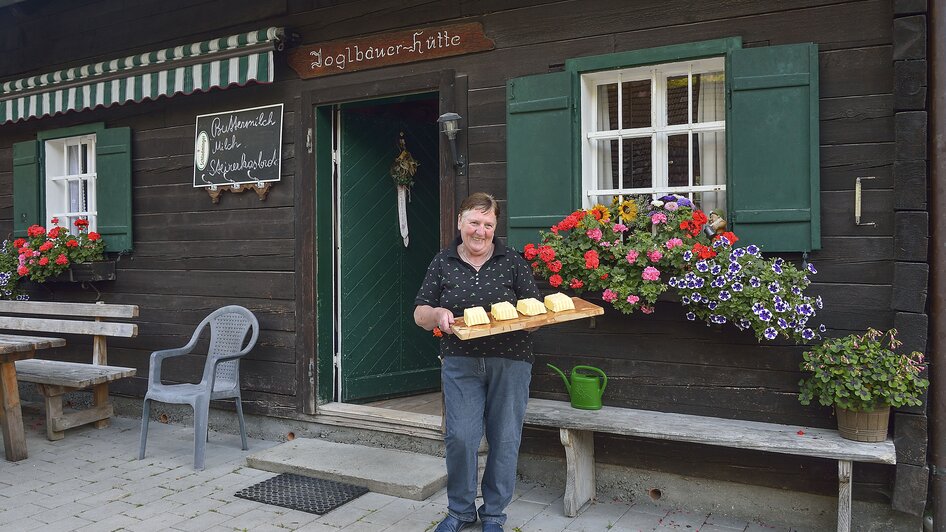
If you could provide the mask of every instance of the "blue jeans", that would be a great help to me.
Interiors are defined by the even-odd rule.
[[[483,504],[478,511],[481,522],[492,522],[502,525],[506,520],[505,508],[511,502],[516,482],[517,462],[523,423],[531,379],[531,363],[495,357],[476,358],[455,356],[445,358],[442,367],[442,383],[445,406],[448,513],[463,521],[471,522],[477,519],[477,511],[475,505],[477,473],[477,451],[485,430],[489,448],[482,486]]]

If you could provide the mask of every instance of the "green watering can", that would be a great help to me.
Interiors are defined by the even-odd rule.
[[[569,393],[572,407],[579,409],[592,410],[602,409],[602,396],[607,384],[607,376],[601,369],[589,366],[579,365],[574,367],[571,374],[571,383],[564,373],[552,364],[546,365],[559,374],[562,378]],[[596,375],[590,375],[579,371],[588,371],[596,373]]]

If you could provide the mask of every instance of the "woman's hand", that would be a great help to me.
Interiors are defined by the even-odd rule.
[[[432,330],[436,327],[440,329],[443,333],[452,334],[452,325],[455,321],[455,318],[450,310],[442,307],[432,307],[428,305],[420,305],[415,308],[414,315],[415,323],[426,330]]]

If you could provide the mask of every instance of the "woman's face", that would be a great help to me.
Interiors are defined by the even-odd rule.
[[[471,209],[461,213],[458,219],[458,228],[461,238],[466,250],[471,254],[476,255],[489,252],[492,243],[497,221],[496,215],[492,210],[488,213],[475,209]]]

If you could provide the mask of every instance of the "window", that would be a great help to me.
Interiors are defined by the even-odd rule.
[[[592,73],[581,75],[583,207],[588,208],[597,203],[609,203],[614,196],[643,194],[662,195],[669,193],[686,195],[704,210],[725,209],[726,156],[725,145],[725,87],[724,58],[717,58]]]
[[[105,128],[103,124],[97,123],[41,132],[36,139],[13,144],[13,227],[15,236],[24,236],[28,227],[34,224],[48,226],[52,217],[59,217],[59,226],[67,226],[74,231],[74,221],[81,218],[89,220],[89,228],[101,234],[108,252],[123,252],[132,250],[131,183],[131,132],[129,128]]]
[[[568,59],[564,71],[520,77],[508,81],[506,126],[507,242],[515,248],[538,240],[540,230],[546,230],[576,209],[611,200],[615,195],[676,193],[688,195],[704,211],[720,209],[742,242],[762,245],[767,252],[805,252],[820,248],[819,69],[817,45],[810,43],[742,48],[741,38],[735,37]]]
[[[95,134],[45,141],[45,208],[46,216],[44,223],[49,224],[54,217],[59,219],[59,225],[73,229],[75,221],[81,218],[89,221],[89,231],[97,231],[96,194]]]

